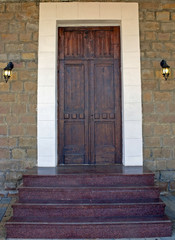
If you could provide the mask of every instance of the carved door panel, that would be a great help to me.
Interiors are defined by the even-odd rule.
[[[120,86],[120,42],[119,27],[105,27],[103,28],[59,28],[59,38],[58,45],[59,53],[58,70],[59,68],[58,81],[58,139],[59,163],[66,164],[108,164],[121,163],[121,119]]]

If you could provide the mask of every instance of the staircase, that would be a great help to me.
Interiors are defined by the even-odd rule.
[[[23,177],[23,186],[19,188],[19,202],[13,205],[13,216],[6,224],[7,238],[19,238],[66,239],[115,238],[138,238],[161,237],[171,236],[172,226],[171,222],[164,214],[165,205],[159,198],[159,189],[154,186],[154,174],[141,167],[107,166],[75,166],[63,167],[56,168],[36,168],[26,173]]]

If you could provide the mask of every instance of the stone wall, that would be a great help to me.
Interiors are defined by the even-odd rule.
[[[140,3],[140,28],[141,50],[142,78],[142,88],[143,110],[143,125],[144,147],[144,165],[152,170],[157,172],[156,176],[160,182],[160,186],[165,190],[175,190],[175,113],[175,3],[171,3],[167,1],[162,1],[162,3],[156,3],[152,1],[154,3]],[[161,75],[160,62],[164,58],[171,67],[171,75],[166,82]]]
[[[15,189],[17,182],[21,179],[23,170],[36,164],[36,153],[37,149],[36,132],[36,117],[37,111],[36,107],[37,91],[37,60],[38,38],[38,5],[35,3],[26,3],[1,3],[0,6],[0,85],[0,188],[8,190]],[[14,66],[12,78],[6,83],[3,82],[2,74],[2,70],[10,60],[13,62]]]
[[[0,190],[14,190],[21,179],[22,173],[28,167],[36,166],[37,145],[36,136],[36,119],[37,111],[36,106],[37,92],[37,60],[38,36],[39,2],[49,2],[49,0],[1,0],[0,7],[0,112]],[[124,0],[119,2],[139,2],[140,22],[140,29],[142,76],[143,121],[144,149],[144,165],[156,172],[156,176],[159,184],[163,190],[175,190],[175,5],[174,0],[163,0],[147,1],[143,0],[131,1]],[[13,61],[15,66],[13,71],[13,75],[7,84],[3,82],[2,75],[2,70],[9,61]],[[161,75],[160,61],[164,58],[171,67],[171,74],[167,82]],[[56,0],[51,1],[56,3]]]

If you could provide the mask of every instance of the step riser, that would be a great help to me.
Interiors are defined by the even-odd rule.
[[[58,168],[35,168],[27,172],[23,179],[23,187],[19,187],[19,202],[13,205],[13,216],[6,225],[7,233],[7,238],[28,239],[101,239],[135,238],[164,237],[171,236],[172,229],[172,224],[164,214],[165,204],[159,198],[160,193],[158,188],[154,186],[154,174],[147,170],[141,167],[128,167],[114,165],[116,166],[61,166]]]
[[[150,205],[144,205],[146,204],[142,205],[134,205],[136,206],[128,205],[110,206],[76,206],[78,207],[71,206],[63,207],[41,206],[32,206],[26,207],[22,205],[20,206],[14,206],[13,209],[13,216],[16,217],[26,217],[26,221],[27,221],[27,217],[41,217],[45,218],[52,217],[66,218],[87,217],[123,217],[144,216],[163,216],[164,214],[164,204],[160,204],[158,205],[154,204]]]
[[[138,175],[103,175],[85,175],[81,174],[83,175],[68,175],[46,176],[24,176],[23,179],[23,185],[27,187],[50,187],[71,186],[133,186],[131,185],[138,186],[153,186],[154,184],[154,175],[152,174]]]
[[[102,200],[105,202],[109,201],[110,202],[122,202],[120,201],[128,202],[132,202],[135,200],[154,199],[158,199],[159,197],[159,190],[157,189],[148,189],[144,190],[144,189],[139,190],[135,189],[131,190],[113,189],[98,189],[94,190],[90,189],[82,189],[84,190],[79,189],[71,191],[62,190],[62,191],[58,189],[28,189],[22,188],[24,189],[19,189],[19,202],[26,202],[30,201],[37,202],[47,202],[47,201],[51,203],[57,201],[63,201],[84,200],[84,201],[88,200],[88,199],[92,201],[95,200]]]
[[[118,224],[106,224],[102,225],[84,224],[85,225],[77,224],[70,224],[66,225],[62,224],[60,225],[54,224],[50,225],[44,224],[31,225],[15,224],[16,225],[10,224],[7,225],[7,238],[31,238],[35,239],[40,238],[46,239],[47,238],[66,239],[66,238],[70,239],[93,238],[91,239],[100,238],[143,238],[146,236],[147,238],[151,237],[155,237],[159,236],[160,237],[171,236],[171,223],[153,223],[149,224],[145,223],[134,223],[132,224],[128,223],[124,224],[120,223]]]

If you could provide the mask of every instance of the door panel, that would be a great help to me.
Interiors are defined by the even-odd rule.
[[[65,77],[64,81],[65,87],[65,93],[64,97],[65,107],[65,111],[69,113],[76,113],[74,114],[80,113],[84,113],[85,105],[85,72],[84,65],[82,64],[65,64]]]
[[[114,87],[113,68],[113,64],[103,63],[104,64],[99,63],[101,64],[95,64],[94,69],[94,87],[95,103],[94,101],[95,109],[95,113],[99,113],[101,114],[106,113],[110,113],[115,111],[114,106],[115,106],[114,101],[114,91],[115,91]]]
[[[114,49],[113,41],[113,37],[114,33],[112,28],[111,30],[105,30],[107,31],[101,30],[93,32],[95,33],[94,40],[95,43],[94,48],[94,54],[96,58],[107,57],[113,57]]]
[[[108,164],[121,163],[121,118],[120,63],[120,31],[119,27],[107,27],[101,28],[95,27],[93,28],[59,28],[59,49],[59,56],[58,67],[59,71],[58,94],[58,127],[59,125],[58,134],[59,163],[68,164]]]
[[[87,62],[77,61],[78,60],[72,61],[70,60],[66,62],[60,61],[59,87],[59,161],[64,164],[83,164],[87,162],[88,156],[88,118],[84,118],[87,114],[88,104],[88,96],[85,91],[85,89],[88,89],[88,78]]]
[[[80,121],[65,121],[64,126],[64,137],[65,135],[64,142],[64,148],[63,152],[64,156],[64,163],[67,164],[74,164],[72,163],[79,164],[83,164],[85,161],[85,129],[84,122]]]

